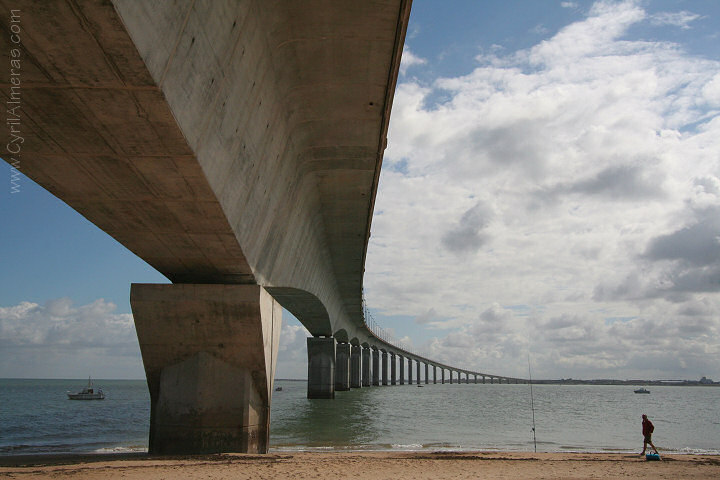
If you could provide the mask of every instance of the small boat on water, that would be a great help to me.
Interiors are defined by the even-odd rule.
[[[89,376],[88,381],[88,386],[83,388],[80,392],[75,393],[67,392],[68,399],[75,400],[103,400],[105,397],[105,395],[101,388],[96,390],[93,386],[91,378]]]
[[[650,391],[646,389],[643,387],[640,388],[635,390],[634,389],[634,393],[639,394],[650,394]]]

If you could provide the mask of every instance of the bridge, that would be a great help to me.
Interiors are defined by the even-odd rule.
[[[151,397],[150,453],[265,452],[268,446],[271,397],[283,307],[297,317],[313,336],[308,339],[308,398],[333,398],[337,390],[419,381],[423,364],[426,383],[432,374],[433,382],[517,382],[521,380],[455,368],[400,348],[368,324],[363,307],[362,284],[372,215],[393,97],[410,10],[410,0],[354,1],[207,0],[147,1],[16,0],[3,22],[3,51],[10,52],[10,73],[3,81],[6,101],[22,104],[22,171],[167,277],[172,284],[132,284],[130,298]]]

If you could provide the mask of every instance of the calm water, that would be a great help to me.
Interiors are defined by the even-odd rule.
[[[527,385],[443,385],[376,387],[337,393],[336,400],[307,400],[305,382],[275,381],[283,390],[273,393],[271,425],[271,449],[276,450],[348,449],[357,450],[533,450],[530,392]],[[594,451],[639,452],[642,447],[639,415],[647,413],[656,426],[653,439],[659,449],[673,453],[720,453],[720,387],[651,387],[651,395],[636,395],[630,386],[561,386],[535,385],[534,393],[538,451]],[[149,414],[149,395],[144,381],[95,380],[95,384],[107,393],[104,401],[71,401],[66,399],[65,390],[77,390],[86,383],[81,380],[0,380],[0,455],[71,452],[146,451]]]

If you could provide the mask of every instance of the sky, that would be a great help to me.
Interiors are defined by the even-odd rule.
[[[534,378],[698,379],[703,376],[720,379],[720,1],[440,1],[414,0],[394,102],[366,264],[365,295],[374,318],[401,345],[458,368],[526,378],[530,359]],[[164,283],[168,280],[32,181],[21,176],[19,189],[0,188],[0,377],[71,378],[144,378],[129,302],[130,282]],[[306,377],[305,328],[285,312],[276,378]]]

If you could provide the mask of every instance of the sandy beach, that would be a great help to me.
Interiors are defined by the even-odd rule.
[[[720,479],[720,457],[685,455],[663,456],[663,461],[648,462],[638,455],[621,454],[569,453],[441,452],[348,452],[336,453],[292,452],[263,455],[231,454],[162,458],[143,455],[105,455],[10,457],[0,458],[0,477],[16,479],[65,478],[100,479],[116,478],[135,479],[231,479],[235,480],[286,479],[365,479],[372,480],[505,479],[604,479],[623,478],[646,479]]]

